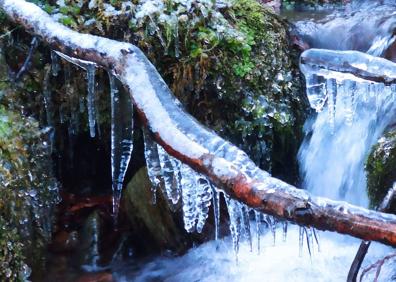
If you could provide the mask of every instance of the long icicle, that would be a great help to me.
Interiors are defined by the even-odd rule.
[[[155,204],[156,202],[156,197],[157,191],[161,184],[161,167],[158,152],[157,146],[153,139],[149,135],[148,131],[143,128],[144,146],[144,151],[148,175],[151,183],[152,203]]]
[[[114,218],[117,218],[119,210],[120,201],[123,185],[124,178],[130,161],[133,149],[133,108],[129,95],[123,95],[119,92],[116,79],[113,75],[109,74],[111,103],[111,165],[112,179],[113,201],[113,214]]]
[[[89,126],[89,130],[91,138],[95,137],[96,116],[95,99],[95,74],[96,70],[95,66],[94,66],[89,65],[87,69],[87,106],[88,112]]]

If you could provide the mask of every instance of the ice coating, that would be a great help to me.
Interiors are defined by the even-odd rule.
[[[300,67],[304,74],[314,73],[316,71],[324,71],[324,76],[328,71],[330,76],[332,71],[338,73],[347,73],[358,78],[374,82],[384,83],[384,84],[389,85],[396,82],[396,64],[388,60],[357,51],[337,51],[322,49],[309,49],[302,54],[300,58]],[[340,77],[342,80],[342,74]]]
[[[110,87],[111,119],[111,171],[112,179],[113,201],[113,213],[116,218],[119,208],[119,204],[125,175],[130,161],[133,148],[133,106],[129,96],[127,93],[120,91],[117,85],[117,80],[113,75],[109,74]]]

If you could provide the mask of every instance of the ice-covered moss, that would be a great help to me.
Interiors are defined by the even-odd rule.
[[[261,165],[266,165],[276,141],[275,133],[293,132],[283,139],[295,143],[304,117],[305,102],[302,96],[300,74],[295,63],[296,55],[289,44],[286,24],[269,10],[252,0],[237,0],[228,2],[196,1],[148,1],[137,4],[136,12],[129,24],[134,33],[131,39],[145,51],[158,68],[176,95],[181,99],[192,114],[222,135],[242,147]],[[294,154],[290,151],[289,156]]]
[[[34,95],[41,96],[37,94],[39,83],[34,81],[34,74],[18,83],[13,82],[9,73],[5,42],[9,41],[13,42],[10,38],[11,31],[16,28],[3,25],[1,29],[3,36],[0,45],[0,176],[0,229],[0,262],[4,261],[4,265],[0,263],[0,276],[4,274],[3,270],[7,268],[6,275],[12,275],[7,279],[0,279],[2,281],[22,281],[21,273],[27,271],[27,265],[36,271],[43,268],[45,245],[51,236],[52,216],[52,210],[57,200],[58,182],[53,178],[49,143],[46,129],[42,129],[34,118],[28,117],[21,113],[29,113],[33,107],[31,102]],[[6,242],[9,238],[13,238],[12,245]],[[16,47],[20,48],[24,45],[14,42]]]
[[[289,43],[288,25],[270,10],[254,0],[233,0],[219,1],[197,0],[164,0],[106,1],[98,0],[74,1],[67,0],[51,5],[47,3],[42,5],[62,23],[67,17],[65,24],[77,30],[129,41],[139,46],[156,66],[177,97],[183,102],[189,112],[223,136],[241,147],[258,163],[269,169],[269,158],[277,159],[273,165],[275,170],[279,167],[285,168],[285,162],[292,164],[299,143],[304,115],[307,104],[303,97],[301,78],[297,64],[297,53]],[[275,151],[284,153],[282,157],[274,156]],[[279,148],[289,148],[286,151]]]
[[[9,226],[5,220],[0,216],[0,281],[26,281],[30,273],[30,268],[24,263],[25,257],[23,251],[23,244],[21,243],[21,239],[16,229]]]
[[[378,143],[374,146],[369,155],[366,162],[367,182],[367,189],[370,201],[370,206],[373,208],[377,207],[381,202],[390,188],[396,180],[396,130],[392,130],[379,139]]]
[[[1,193],[0,204],[0,217],[8,224],[4,226],[3,237],[12,236],[6,232],[17,232],[18,236],[14,236],[14,243],[22,249],[21,253],[27,258],[23,261],[33,268],[39,269],[44,262],[44,245],[49,239],[51,235],[52,215],[52,210],[57,198],[57,183],[52,176],[49,155],[48,146],[35,120],[23,117],[19,114],[7,110],[5,106],[0,105],[0,189]],[[19,273],[20,269],[9,268],[11,272]],[[16,256],[14,260],[20,260]],[[9,256],[13,253],[5,254]]]

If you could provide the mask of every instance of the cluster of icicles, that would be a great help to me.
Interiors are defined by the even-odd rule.
[[[279,224],[283,225],[283,237],[286,238],[287,222],[279,222],[272,217],[252,209],[232,199],[209,181],[205,176],[195,171],[167,153],[164,148],[154,141],[147,130],[143,129],[145,150],[144,150],[148,174],[152,185],[153,205],[156,201],[157,193],[162,193],[167,200],[169,207],[174,211],[182,206],[184,226],[187,232],[202,232],[210,209],[210,205],[213,205],[215,230],[214,239],[220,238],[220,197],[224,197],[229,216],[229,227],[236,255],[239,249],[239,242],[246,239],[252,247],[252,234],[256,234],[258,253],[260,249],[260,235],[266,230],[271,230],[275,243],[276,228]],[[115,219],[118,213],[124,178],[130,161],[133,149],[133,107],[129,95],[119,90],[118,86],[120,82],[109,72],[111,107],[111,156],[113,203],[113,212]],[[96,136],[96,132],[100,133],[98,126],[99,113],[96,105],[97,99],[95,89],[95,81],[96,63],[86,61],[71,57],[54,50],[51,55],[52,61],[51,72],[55,77],[60,69],[58,58],[59,57],[81,68],[86,71],[87,87],[87,93],[86,102],[87,106],[89,131],[92,138]],[[313,229],[302,228],[300,232],[300,250],[302,247],[305,236],[309,247],[313,243],[314,233]],[[52,104],[49,91],[44,91],[45,105],[48,113]]]

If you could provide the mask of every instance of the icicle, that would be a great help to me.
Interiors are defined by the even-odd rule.
[[[244,232],[244,234],[248,241],[250,246],[250,250],[252,253],[253,249],[252,240],[250,224],[249,212],[249,208],[245,205],[241,205],[241,213],[242,221],[243,225],[242,225]]]
[[[307,245],[310,257],[311,256],[313,255],[313,238],[312,229],[308,227],[309,228],[305,227],[304,226],[304,230],[306,235]]]
[[[313,229],[313,233],[315,241],[318,247],[318,252],[320,252],[320,246],[319,239],[319,235],[316,231],[316,229]]]
[[[84,98],[85,97],[81,96],[79,98],[79,109],[80,113],[84,113],[85,111],[85,107]]]
[[[58,51],[54,51],[57,55],[69,62],[77,66],[82,68],[87,71],[87,103],[89,123],[89,129],[91,137],[95,137],[95,127],[97,115],[96,113],[95,106],[96,101],[95,94],[95,79],[96,63],[75,58],[69,56]]]
[[[268,215],[264,215],[264,219],[268,226],[271,231],[271,232],[273,236],[273,245],[275,245],[276,241],[276,228],[275,223],[273,217]]]
[[[164,181],[165,194],[167,199],[171,201],[173,205],[177,204],[180,198],[181,191],[180,190],[180,179],[178,175],[179,172],[178,167],[173,166],[179,166],[180,162],[169,156],[162,146],[158,145],[157,148],[161,167],[161,171]]]
[[[133,149],[133,107],[129,96],[124,93],[120,93],[117,87],[117,82],[114,76],[109,74],[111,100],[111,156],[112,178],[113,200],[113,213],[115,218],[117,217],[119,208],[119,201],[120,201],[124,178],[128,167]]]
[[[178,58],[179,58],[180,54],[180,50],[179,33],[179,26],[178,17],[174,17],[176,18],[175,21],[174,39],[175,43],[175,57]]]
[[[219,239],[219,235],[220,217],[220,193],[217,188],[212,185],[212,191],[213,195],[212,199],[213,203],[214,219],[215,227],[215,240],[217,240]]]
[[[188,165],[182,164],[181,168],[182,176],[181,183],[183,188],[182,188],[183,216],[184,226],[187,232],[192,232],[195,230],[197,217],[196,216],[196,205],[197,195],[196,182],[194,178],[194,174],[192,170]]]
[[[53,76],[57,76],[60,70],[59,59],[56,52],[52,50],[51,53],[51,72]]]
[[[177,159],[169,155],[169,158],[171,162],[173,169],[173,173],[172,190],[171,199],[173,204],[175,205],[179,202],[181,195],[182,186],[181,185],[181,177],[182,179],[181,172],[181,167],[182,163]]]
[[[304,227],[300,226],[299,227],[299,256],[302,257],[304,241]]]
[[[225,198],[229,215],[230,220],[230,224],[229,226],[232,238],[234,251],[236,256],[236,260],[238,261],[239,244],[240,240],[241,230],[241,212],[240,208],[239,203],[231,199],[227,196],[225,194]]]
[[[148,15],[148,16],[150,20],[151,25],[155,30],[156,35],[157,35],[161,45],[164,49],[165,50],[164,53],[166,56],[168,53],[167,46],[164,39],[162,35],[161,29],[158,26],[153,19],[151,14]]]
[[[325,92],[324,85],[325,84],[319,80],[323,80],[323,78],[319,77],[315,74],[310,74],[306,76],[306,88],[307,96],[309,100],[311,107],[315,109],[317,113],[318,112],[321,112],[327,100],[327,96]]]
[[[209,208],[211,203],[212,195],[212,189],[210,183],[206,178],[202,176],[198,176],[197,179],[197,185],[198,193],[197,194],[198,198],[196,199],[197,207],[196,205],[197,215],[197,222],[196,229],[198,233],[201,233],[205,223],[208,216]],[[197,174],[196,171],[195,174]]]
[[[44,77],[43,84],[43,92],[44,104],[46,112],[46,116],[47,124],[52,130],[51,134],[50,132],[51,152],[52,152],[53,145],[54,141],[54,136],[53,132],[54,126],[54,111],[53,113],[54,108],[51,95],[50,80],[50,69],[47,68],[47,70]]]
[[[352,125],[355,111],[355,101],[356,83],[355,81],[347,80],[346,79],[344,86],[344,92],[345,108],[346,106],[345,113],[345,120],[346,124],[350,126]]]
[[[335,110],[336,103],[335,103],[337,92],[337,84],[335,79],[328,79],[326,82],[326,89],[328,100],[329,123],[331,130],[332,133],[334,133],[335,123],[335,114],[336,108]]]
[[[156,202],[156,195],[157,191],[160,186],[161,182],[161,167],[156,143],[154,141],[149,135],[148,131],[143,128],[144,144],[144,150],[148,174],[151,184],[152,199],[152,203],[155,204]]]
[[[89,127],[90,135],[91,137],[95,137],[96,112],[95,105],[95,74],[96,70],[95,66],[88,66],[87,71],[87,104],[89,123]]]
[[[256,226],[256,230],[257,246],[257,253],[260,254],[260,248],[261,250],[260,243],[260,238],[261,232],[260,225],[261,227],[262,214],[259,212],[255,210],[254,210]]]
[[[288,223],[289,222],[285,221],[282,223],[283,235],[283,242],[285,242],[287,237],[287,233]]]

